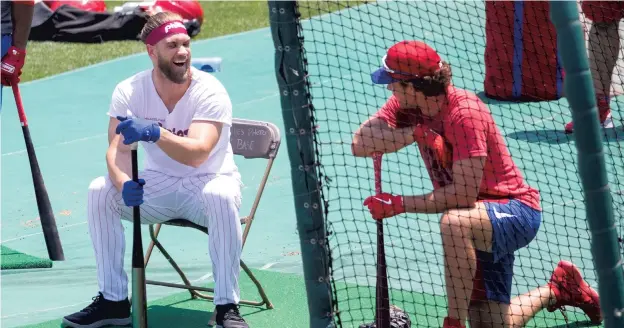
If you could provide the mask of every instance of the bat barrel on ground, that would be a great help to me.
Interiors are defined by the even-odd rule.
[[[48,194],[38,162],[30,133],[26,116],[22,101],[18,83],[13,83],[12,88],[21,124],[27,152],[29,160],[40,221],[42,226],[43,233],[50,261],[64,261],[65,259],[62,246],[58,232],[53,210],[51,206]]]
[[[211,73],[214,72],[221,72],[222,57],[200,57],[198,58],[191,58],[191,65],[196,68],[203,71]]]
[[[376,328],[390,328],[390,308],[386,260],[384,242],[384,237],[383,220],[377,220],[377,268],[376,291]],[[382,153],[374,153],[373,156],[375,183],[375,190],[377,194],[382,192],[381,168],[382,166]]]
[[[137,328],[147,328],[146,284],[145,282],[144,259],[142,241],[140,217],[140,206],[133,206],[133,239],[132,262],[132,327]],[[134,143],[131,150],[132,172],[132,177],[133,181],[138,182],[138,157],[137,152],[138,144]]]

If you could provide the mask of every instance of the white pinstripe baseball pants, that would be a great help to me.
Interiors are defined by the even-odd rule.
[[[156,171],[140,171],[138,176],[146,181],[144,188],[144,202],[141,206],[141,223],[145,224],[162,222],[175,218],[183,218],[208,228],[209,235],[208,240],[215,286],[214,304],[239,303],[239,283],[240,259],[242,248],[242,231],[239,216],[239,211],[241,200],[241,185],[239,177],[206,175],[180,178],[168,176]],[[124,268],[125,240],[121,218],[132,221],[132,208],[124,204],[120,192],[116,189],[107,175],[93,180],[89,186],[88,199],[88,215],[89,229],[95,253],[99,287],[105,299],[113,301],[124,300],[128,295],[128,278]]]

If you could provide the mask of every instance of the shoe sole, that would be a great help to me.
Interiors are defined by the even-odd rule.
[[[70,321],[64,318],[63,321],[64,327],[83,328],[97,328],[107,326],[126,326],[132,324],[132,318],[125,318],[107,319],[96,322],[91,324],[85,325],[78,324]]]

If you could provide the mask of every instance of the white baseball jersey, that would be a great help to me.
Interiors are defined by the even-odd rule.
[[[192,68],[192,81],[189,88],[170,114],[155,89],[152,78],[152,70],[143,71],[119,83],[115,89],[108,114],[113,117],[120,116],[133,116],[157,122],[163,127],[179,136],[187,136],[192,120],[207,120],[224,123],[220,138],[207,160],[196,169],[173,160],[155,144],[142,142],[145,152],[145,169],[139,172],[139,177],[145,180],[143,203],[141,207],[141,223],[155,224],[177,218],[182,218],[208,228],[209,238],[208,245],[215,283],[214,304],[237,304],[240,300],[238,283],[242,245],[242,231],[239,215],[241,200],[241,188],[240,175],[234,162],[230,139],[230,129],[232,122],[232,106],[227,92],[218,80],[209,74]],[[90,233],[96,257],[98,283],[101,292],[106,300],[119,301],[128,297],[128,278],[124,269],[125,235],[120,219],[133,220],[132,208],[125,205],[120,194],[108,176],[102,176],[93,180],[89,186],[87,215]]]
[[[178,162],[171,158],[155,144],[144,142],[140,143],[145,150],[145,170],[152,170],[164,173],[170,176],[181,177],[208,174],[221,174],[230,175],[238,171],[234,161],[230,140],[230,128],[232,124],[232,105],[228,94],[223,85],[213,76],[208,73],[192,68],[192,81],[184,96],[180,99],[170,114],[157,92],[152,77],[152,69],[141,72],[119,83],[114,91],[108,115],[114,117],[120,116],[137,117],[156,122],[162,127],[179,136],[187,136],[192,121],[201,120],[220,122],[224,124],[220,138],[206,161],[196,169]]]

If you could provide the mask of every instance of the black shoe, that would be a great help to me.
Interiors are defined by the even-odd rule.
[[[240,315],[237,304],[227,304],[225,305],[217,305],[216,308],[217,313],[216,318],[216,328],[250,328]]]
[[[102,293],[92,299],[95,301],[79,312],[67,316],[63,318],[63,323],[64,327],[84,328],[96,328],[110,325],[117,326],[121,326],[130,325],[132,321],[129,301],[127,299],[120,301],[111,301],[104,299]]]

